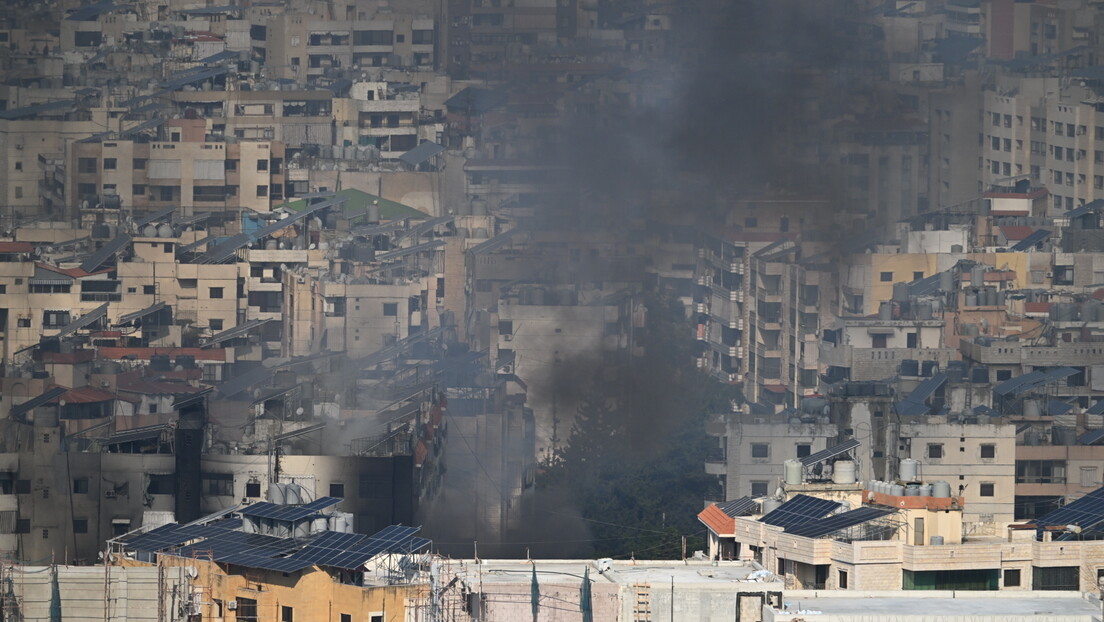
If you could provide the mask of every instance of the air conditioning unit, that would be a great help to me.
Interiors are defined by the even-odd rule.
[[[236,600],[231,600],[226,603],[226,608],[229,610],[236,610],[238,604]]]
[[[503,340],[509,342],[513,340],[513,334],[507,334],[503,335]]]
[[[105,498],[110,499],[116,499],[117,497],[117,491],[113,489],[110,489],[105,491]]]

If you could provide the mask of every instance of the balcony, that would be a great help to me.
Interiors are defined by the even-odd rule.
[[[308,261],[308,252],[305,250],[292,250],[288,249],[282,250],[278,249],[274,250],[249,249],[246,254],[247,261],[255,263],[304,263]]]
[[[704,256],[710,264],[720,268],[730,273],[743,275],[745,272],[745,267],[741,258],[722,257],[716,253],[707,251]]]
[[[282,317],[282,313],[279,309],[273,310],[266,308],[262,310],[260,307],[251,306],[246,308],[246,320],[280,320]]]
[[[258,292],[262,291],[269,292],[278,292],[282,291],[282,283],[276,279],[266,278],[250,277],[248,281],[248,291],[253,292]]]

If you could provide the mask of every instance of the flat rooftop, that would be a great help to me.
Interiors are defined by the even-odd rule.
[[[702,584],[729,585],[735,582],[746,583],[763,583],[758,579],[749,577],[758,570],[755,566],[741,562],[722,562],[716,565],[708,561],[655,561],[637,562],[617,560],[613,562],[611,570],[600,574],[593,560],[536,560],[532,562],[524,560],[484,560],[478,565],[471,560],[453,562],[464,566],[463,574],[474,577],[481,571],[483,583],[527,583],[531,580],[532,566],[536,566],[539,582],[576,584],[583,577],[586,567],[590,567],[590,578],[594,581],[630,585],[638,583],[656,583],[669,584],[673,577],[676,585]],[[766,582],[775,578],[771,575]]]
[[[892,592],[866,592],[866,597],[839,597],[821,592],[788,591],[783,594],[784,611],[772,611],[770,616],[764,618],[764,622],[796,622],[799,618],[809,622],[837,622],[865,620],[878,620],[883,622],[930,620],[937,616],[943,621],[966,620],[970,622],[1028,620],[1044,620],[1058,622],[1093,622],[1099,619],[1101,608],[1099,600],[1084,598],[1079,592],[954,592],[932,591]]]

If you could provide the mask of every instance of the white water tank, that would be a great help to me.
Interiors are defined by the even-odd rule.
[[[286,490],[285,485],[277,483],[270,483],[268,491],[268,501],[274,504],[281,505],[286,504]]]
[[[311,527],[310,529],[311,533],[320,533],[327,530],[329,526],[327,517],[319,517],[311,521]]]
[[[763,500],[762,505],[762,514],[767,514],[776,509],[782,504],[781,500],[771,497]]]
[[[932,485],[924,483],[919,486],[919,496],[924,497],[930,497],[932,494]]]
[[[906,490],[904,486],[897,484],[893,484],[890,488],[890,494],[894,496],[905,496]]]
[[[856,467],[853,461],[841,460],[834,463],[832,477],[832,481],[837,484],[853,484],[856,480]]]
[[[784,462],[784,480],[787,485],[800,485],[803,481],[803,465],[799,460],[791,459]]]
[[[933,546],[940,546],[944,544],[944,537],[942,536],[934,535],[929,538],[929,544]]]
[[[949,498],[951,495],[951,488],[949,483],[945,481],[937,481],[932,483],[932,497],[941,498]]]
[[[900,461],[900,479],[906,482],[916,482],[919,478],[918,476],[920,463],[917,459],[905,458]]]
[[[301,488],[298,484],[291,483],[285,484],[286,490],[285,499],[285,503],[289,505],[298,505],[302,503],[302,497]]]

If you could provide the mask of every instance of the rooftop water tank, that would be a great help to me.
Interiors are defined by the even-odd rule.
[[[784,464],[784,471],[785,475],[784,480],[787,485],[800,485],[803,480],[803,464],[798,460],[786,460]]]
[[[900,480],[907,482],[914,482],[919,480],[919,471],[920,463],[917,459],[905,458],[900,461]]]
[[[843,460],[834,462],[832,477],[833,482],[837,484],[853,484],[856,480],[856,466],[853,461]]]
[[[268,501],[273,504],[282,505],[286,504],[286,489],[284,485],[279,483],[270,483],[268,490]]]
[[[951,495],[951,488],[948,482],[942,480],[931,483],[932,491],[931,496],[937,498],[949,498]]]
[[[298,505],[302,503],[302,489],[298,484],[290,483],[286,485],[285,503],[289,505]]]
[[[913,359],[905,359],[901,361],[900,370],[900,375],[907,377],[914,377],[919,375],[919,364],[917,360]]]
[[[761,509],[763,515],[767,514],[781,506],[782,502],[779,499],[772,497],[763,500]]]

